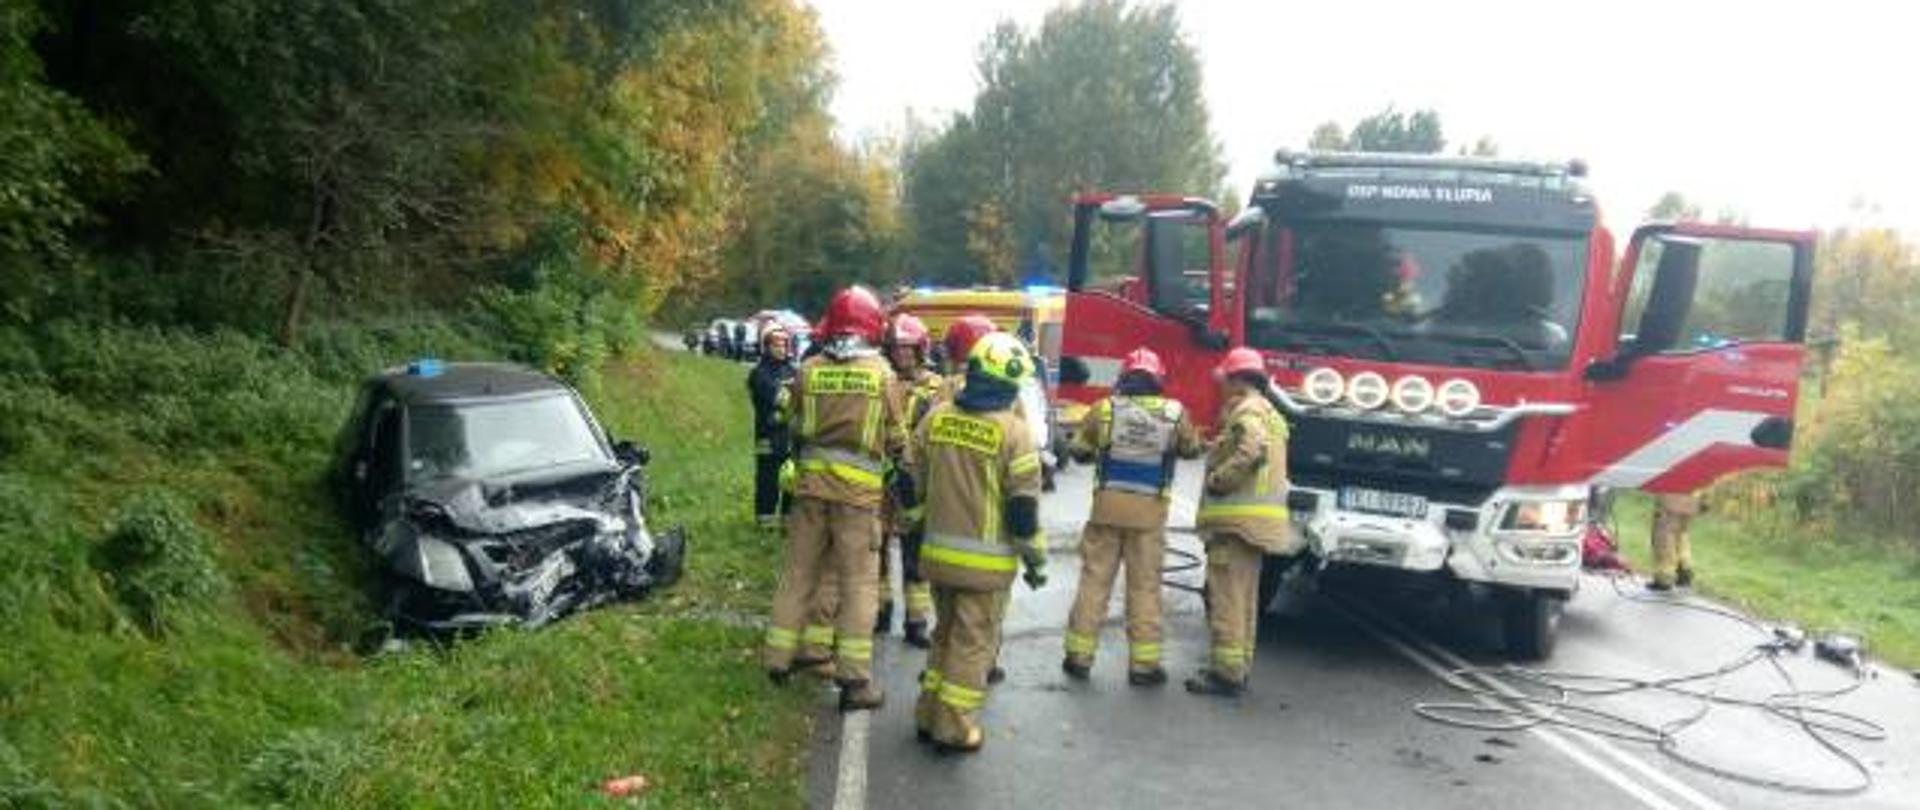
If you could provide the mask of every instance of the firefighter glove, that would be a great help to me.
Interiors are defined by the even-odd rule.
[[[1048,578],[1046,573],[1047,559],[1044,552],[1038,550],[1039,540],[1035,540],[1035,547],[1026,550],[1021,553],[1021,559],[1024,564],[1023,581],[1033,590],[1039,590],[1047,584]]]
[[[778,471],[778,484],[781,491],[791,494],[794,490],[798,475],[797,465],[794,460],[788,459],[782,463]]]

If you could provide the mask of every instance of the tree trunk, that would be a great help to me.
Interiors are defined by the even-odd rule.
[[[281,346],[289,348],[294,346],[303,315],[313,274],[311,268],[304,266],[298,272],[287,295],[278,339]]]

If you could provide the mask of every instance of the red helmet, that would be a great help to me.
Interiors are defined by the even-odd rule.
[[[924,323],[917,317],[909,313],[898,313],[891,319],[885,342],[887,346],[912,346],[924,353],[930,346],[930,334]]]
[[[1249,347],[1240,347],[1229,351],[1215,369],[1215,376],[1223,379],[1236,373],[1247,372],[1266,373],[1265,361],[1259,352]]]
[[[1158,381],[1164,381],[1166,376],[1166,370],[1159,356],[1149,348],[1141,347],[1128,354],[1124,359],[1121,369],[1121,376],[1134,372],[1145,372]]]
[[[947,328],[943,338],[944,347],[947,357],[954,362],[964,362],[979,339],[985,335],[998,331],[998,327],[989,319],[980,314],[968,314],[954,320]]]
[[[830,301],[823,317],[820,332],[827,339],[849,335],[856,336],[874,344],[879,344],[885,328],[885,315],[877,298],[872,292],[861,286],[855,285],[837,292]]]

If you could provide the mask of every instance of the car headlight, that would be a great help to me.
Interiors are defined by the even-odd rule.
[[[1463,418],[1478,409],[1481,403],[1481,393],[1473,383],[1463,379],[1451,379],[1439,386],[1435,399],[1440,410],[1449,417]]]
[[[1432,383],[1422,376],[1410,375],[1401,378],[1394,383],[1391,394],[1392,401],[1396,408],[1408,414],[1418,414],[1428,409],[1435,402],[1435,391]]]
[[[1348,402],[1355,407],[1364,410],[1371,410],[1381,407],[1388,400],[1390,393],[1390,386],[1383,376],[1375,372],[1368,371],[1356,375],[1349,380],[1346,394]]]
[[[1331,405],[1338,401],[1345,391],[1346,382],[1339,372],[1331,368],[1323,367],[1312,370],[1306,375],[1302,384],[1302,396],[1311,403],[1322,406]]]
[[[1585,522],[1587,505],[1586,500],[1544,500],[1514,502],[1508,506],[1500,524],[1502,531],[1533,533],[1560,536],[1573,534]]]

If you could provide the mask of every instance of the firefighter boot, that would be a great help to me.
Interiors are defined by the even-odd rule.
[[[839,707],[842,712],[848,712],[878,709],[884,704],[884,692],[869,680],[843,680],[838,682],[840,689]]]
[[[987,678],[988,685],[996,685],[1004,681],[1006,677],[1006,671],[996,663],[989,671]]]
[[[1151,687],[1158,687],[1163,686],[1168,682],[1169,678],[1164,668],[1156,666],[1149,669],[1130,669],[1128,677],[1129,684],[1134,686]]]
[[[1076,680],[1088,680],[1091,675],[1091,661],[1081,660],[1070,655],[1063,658],[1062,669],[1067,676]]]
[[[1220,675],[1211,670],[1203,670],[1185,681],[1185,687],[1188,692],[1196,695],[1226,697],[1237,697],[1243,693],[1246,687],[1244,682],[1231,680]]]
[[[927,649],[932,645],[928,632],[928,623],[923,619],[916,619],[908,618],[903,625],[903,636],[907,644],[920,649]]]

